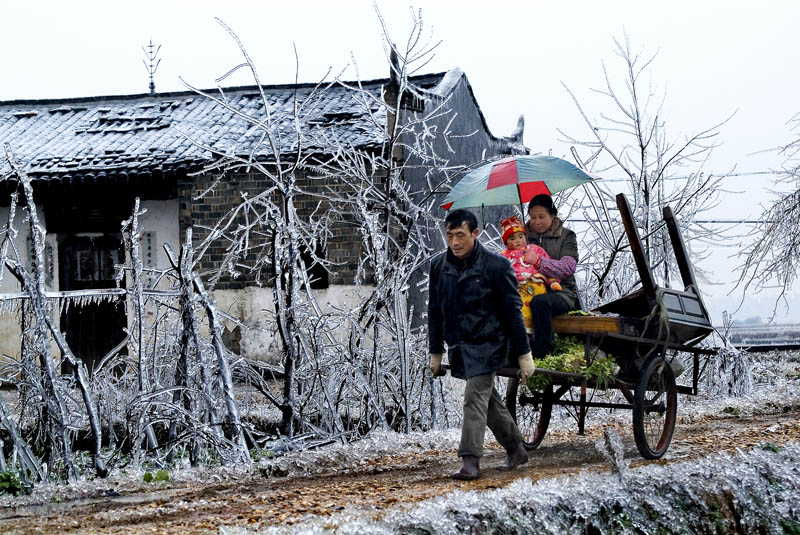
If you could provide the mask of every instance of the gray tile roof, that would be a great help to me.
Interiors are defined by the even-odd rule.
[[[271,149],[263,138],[263,129],[253,122],[265,121],[264,108],[258,86],[226,88],[224,94],[229,107],[192,91],[172,93],[52,100],[0,102],[0,145],[9,144],[16,159],[22,163],[30,175],[42,180],[58,180],[77,176],[100,177],[111,174],[162,171],[183,167],[197,169],[214,158],[214,153],[271,154]],[[301,142],[304,149],[325,152],[335,142],[359,148],[378,146],[383,142],[385,111],[378,103],[385,80],[362,82],[361,92],[338,85],[317,89],[311,84],[295,86],[263,86],[263,93],[268,102],[281,153],[294,153],[299,143],[291,114],[295,105],[299,106]],[[423,87],[433,87],[445,77],[442,73],[416,77],[415,82]],[[10,170],[0,149],[0,176]],[[219,90],[209,90],[208,94],[220,99]]]

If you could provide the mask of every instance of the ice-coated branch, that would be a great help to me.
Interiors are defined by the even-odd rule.
[[[221,328],[216,311],[216,306],[211,297],[207,294],[200,278],[195,275],[192,281],[201,303],[205,309],[208,317],[213,349],[217,358],[224,393],[224,397],[229,419],[234,430],[234,440],[238,447],[237,462],[250,465],[251,461],[245,439],[237,405],[234,396],[232,376],[221,338]]]
[[[41,464],[20,432],[17,425],[11,416],[2,398],[0,398],[0,423],[4,429],[8,432],[11,437],[13,447],[17,453],[17,459],[21,466],[20,474],[24,482],[29,482],[27,474],[40,474],[41,470]],[[9,467],[0,466],[0,471],[6,471]],[[0,448],[2,445],[2,441],[0,441]],[[0,451],[0,456],[2,456],[2,451]]]
[[[30,296],[32,309],[36,318],[34,347],[39,352],[47,381],[48,394],[45,398],[49,408],[56,420],[56,433],[60,440],[64,465],[69,479],[75,480],[79,475],[72,456],[71,443],[68,427],[68,412],[48,345],[46,317],[51,313],[43,296],[45,291],[42,263],[44,256],[44,231],[38,219],[38,214],[33,199],[33,190],[25,172],[17,167],[11,155],[10,149],[6,143],[5,150],[7,159],[23,186],[29,214],[28,218],[30,230],[34,245],[34,254],[31,259],[32,263],[33,276],[29,275],[22,265],[12,259],[6,259],[6,265],[23,286]]]
[[[800,168],[800,114],[796,114],[789,120],[791,140],[775,149],[782,162],[775,174],[776,197],[765,207],[757,225],[753,228],[748,237],[753,241],[738,254],[740,263],[737,269],[740,274],[736,287],[741,289],[743,297],[769,287],[782,288],[775,300],[774,313],[780,301],[788,306],[787,295],[796,282],[798,271],[797,267],[800,256]]]
[[[122,222],[122,231],[128,253],[131,261],[132,291],[131,295],[135,312],[136,321],[135,325],[136,334],[134,342],[138,359],[138,383],[140,395],[146,395],[152,387],[149,371],[150,365],[147,360],[145,350],[145,342],[143,336],[145,325],[144,302],[142,277],[143,267],[140,252],[141,233],[139,227],[139,216],[146,212],[140,210],[140,201],[138,196],[135,200],[133,212],[131,218]],[[143,412],[140,417],[139,424],[145,435],[150,449],[154,451],[158,449],[158,442],[152,427],[149,423],[144,422],[145,413]],[[138,452],[138,442],[136,447]]]
[[[188,371],[188,358],[190,350],[194,350],[196,365],[199,372],[199,388],[205,410],[204,421],[212,420],[216,412],[214,390],[209,370],[203,354],[203,345],[199,330],[199,324],[195,311],[196,297],[193,280],[195,276],[191,269],[193,253],[192,242],[192,228],[186,230],[184,242],[181,248],[180,259],[176,259],[174,253],[168,244],[164,244],[164,249],[171,264],[178,273],[181,292],[181,308],[180,359],[186,359],[186,366]],[[196,455],[200,445],[197,441],[192,447],[192,462],[196,462]],[[221,432],[216,426],[211,426],[212,431],[219,439],[223,438]],[[187,372],[186,383],[187,389],[190,376]]]

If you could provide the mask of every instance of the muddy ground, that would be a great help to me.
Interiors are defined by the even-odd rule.
[[[311,476],[265,477],[257,473],[216,483],[183,483],[171,481],[154,491],[143,489],[109,489],[98,496],[36,504],[0,507],[0,534],[58,533],[63,534],[135,533],[194,534],[217,533],[220,526],[240,526],[261,527],[295,522],[307,515],[327,515],[345,508],[362,508],[378,515],[389,508],[407,505],[455,490],[482,490],[503,487],[518,478],[540,479],[573,473],[583,470],[606,470],[607,466],[592,444],[603,431],[600,426],[587,429],[586,436],[578,436],[575,431],[548,434],[540,448],[532,453],[530,462],[511,473],[498,471],[495,467],[503,462],[504,452],[492,441],[482,461],[483,476],[475,482],[455,482],[448,477],[459,465],[455,450],[428,450],[376,458],[357,469],[335,469]],[[722,413],[678,426],[667,456],[657,463],[671,463],[704,456],[717,452],[744,449],[766,441],[779,446],[788,441],[800,442],[800,406],[794,405],[754,417],[743,417]],[[644,463],[637,453],[629,426],[617,429],[626,444],[626,457],[633,460],[633,468]]]

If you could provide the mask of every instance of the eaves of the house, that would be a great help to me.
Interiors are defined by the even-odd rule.
[[[0,143],[8,147],[15,160],[36,182],[148,181],[199,170],[223,154],[236,154],[243,157],[274,158],[275,148],[283,155],[294,155],[300,146],[304,152],[328,152],[332,142],[359,149],[378,149],[385,142],[386,107],[381,105],[388,79],[359,82],[235,87],[198,92],[190,91],[166,93],[42,100],[20,100],[0,102]],[[455,68],[452,72],[411,77],[409,82],[420,89],[425,97],[443,98],[461,83],[467,87],[487,139],[502,145],[504,140],[492,136],[463,73]],[[263,139],[266,124],[279,144],[274,148]],[[0,166],[0,176],[6,176],[10,169],[4,153]],[[269,105],[269,117],[265,112],[265,104]]]

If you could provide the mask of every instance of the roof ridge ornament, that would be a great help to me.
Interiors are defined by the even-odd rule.
[[[155,95],[155,90],[154,75],[159,65],[161,60],[160,58],[156,61],[157,56],[160,50],[161,46],[155,47],[154,46],[151,38],[147,47],[141,47],[146,57],[143,61],[148,72],[149,76],[149,89],[150,95]]]

